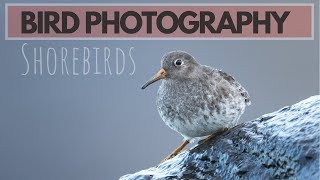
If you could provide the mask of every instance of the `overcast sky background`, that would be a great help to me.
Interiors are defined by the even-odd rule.
[[[192,54],[200,63],[221,69],[233,75],[250,93],[252,100],[252,104],[241,118],[241,122],[251,120],[260,116],[309,97],[318,94],[319,80],[319,33],[318,1],[315,1],[315,40],[288,41],[284,40],[256,41],[171,41],[167,40],[163,41],[47,41],[4,41],[4,26],[1,26],[0,49],[1,54],[0,73],[0,179],[11,180],[68,180],[72,179],[83,180],[94,179],[92,180],[115,179],[125,174],[134,172],[155,165],[181,143],[182,137],[167,127],[162,121],[158,114],[155,103],[156,93],[160,82],[154,84],[143,91],[141,87],[160,67],[160,59],[164,53],[174,50],[183,50]],[[23,43],[28,43],[29,47],[28,55],[32,55],[32,48],[42,46],[44,50],[49,47],[59,48],[86,47],[109,47],[112,52],[110,62],[113,75],[62,76],[36,75],[20,76],[25,70],[26,66],[20,49]],[[125,69],[126,74],[119,76],[115,75],[115,47],[128,51],[130,47],[134,47],[133,53],[136,69],[134,76],[127,75],[131,69]],[[4,24],[4,4],[2,0],[0,10],[1,14],[0,23]],[[26,1],[9,1],[22,3]],[[37,0],[29,2],[45,2]],[[106,3],[109,1],[93,1]],[[60,2],[52,0],[47,2]]]

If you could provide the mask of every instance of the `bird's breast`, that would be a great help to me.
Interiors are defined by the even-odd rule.
[[[226,99],[223,101],[217,102],[217,98],[218,96],[213,93],[214,89],[212,86],[204,85],[196,81],[189,81],[179,82],[164,80],[160,86],[157,95],[157,107],[160,115],[164,122],[171,128],[185,136],[194,137],[204,136],[224,127],[231,127],[235,120],[236,122],[243,111],[243,108],[233,106],[240,106],[237,104],[232,104],[233,102]]]

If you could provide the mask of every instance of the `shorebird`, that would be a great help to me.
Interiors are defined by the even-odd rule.
[[[163,80],[158,90],[156,102],[159,113],[165,124],[175,131],[181,134],[184,138],[183,143],[163,160],[162,162],[175,156],[193,139],[197,137],[204,137],[206,141],[219,133],[237,125],[239,118],[243,113],[247,105],[250,105],[250,98],[248,92],[230,75],[220,70],[204,65],[199,64],[192,55],[182,51],[172,51],[163,56],[161,62],[161,69],[149,80],[143,85],[142,89],[159,80]]]

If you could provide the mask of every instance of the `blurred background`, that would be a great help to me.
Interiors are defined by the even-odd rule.
[[[263,41],[249,40],[237,41],[233,40],[223,41],[172,41],[168,40],[128,41],[4,41],[4,26],[1,27],[0,48],[1,55],[0,70],[0,179],[13,180],[58,180],[116,179],[123,175],[156,165],[168,154],[181,143],[182,137],[164,124],[159,116],[156,107],[155,100],[159,82],[152,85],[145,90],[140,89],[144,82],[160,69],[160,60],[164,53],[174,50],[182,50],[191,53],[200,63],[221,69],[233,75],[249,92],[252,100],[252,104],[241,118],[241,122],[248,121],[287,105],[290,105],[313,95],[319,94],[319,26],[318,1],[304,1],[315,2],[315,40],[267,40]],[[96,75],[93,70],[87,75],[72,76],[61,75],[61,68],[57,67],[56,75],[50,76],[44,69],[42,76],[32,74],[34,69],[30,66],[30,74],[22,76],[26,69],[25,61],[21,52],[22,43],[28,43],[26,56],[33,57],[33,49],[42,46],[44,59],[47,48],[52,47],[58,50],[62,47],[66,47],[72,54],[72,47],[95,47],[100,48],[109,47],[111,52],[109,61],[112,75]],[[116,48],[121,48],[126,54],[126,66],[122,75],[116,75]],[[134,47],[132,54],[135,65],[135,73],[131,76],[132,67],[128,54],[130,47]],[[2,17],[0,21],[4,25],[4,3],[9,1],[2,1],[1,6]],[[81,54],[77,72],[82,72]],[[67,60],[68,67],[72,67],[72,60],[70,56]],[[99,60],[101,71],[104,71],[103,60]],[[94,61],[95,57],[93,53],[90,61]],[[22,3],[26,1],[10,1]],[[94,1],[106,3],[110,1]],[[42,64],[45,70],[47,64]],[[37,0],[31,2],[44,2]],[[47,2],[58,2],[49,0]]]

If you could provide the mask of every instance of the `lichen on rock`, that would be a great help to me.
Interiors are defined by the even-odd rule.
[[[264,115],[254,120],[239,125],[220,136],[181,153],[172,159],[151,168],[137,172],[133,174],[124,175],[120,179],[124,180],[139,179],[306,179],[310,180],[315,179],[319,179],[320,175],[319,166],[319,141],[320,137],[319,133],[320,117],[320,96],[313,96],[309,98],[291,106],[285,107],[275,112]]]

